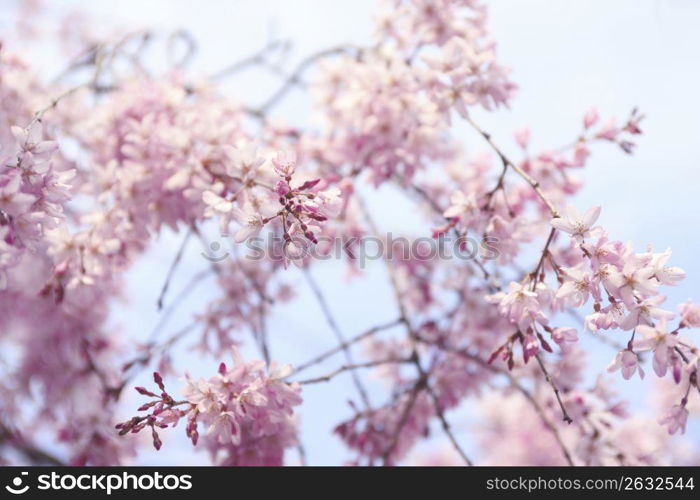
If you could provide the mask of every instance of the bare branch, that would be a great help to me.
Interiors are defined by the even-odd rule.
[[[346,349],[353,345],[382,331],[389,329],[402,323],[402,319],[397,319],[388,323],[376,326],[340,344],[336,347],[327,351],[296,367],[295,373],[298,373],[309,368],[310,367],[323,361],[337,353]]]
[[[348,365],[354,365],[355,363],[351,352],[347,344],[347,341],[330,310],[324,295],[319,286],[308,269],[304,268],[303,273],[321,308],[323,314],[328,324],[339,343],[339,345],[343,351]],[[352,374],[353,381],[362,400],[367,408],[371,407],[368,394],[358,374],[353,371]]]
[[[556,384],[550,376],[539,354],[536,354],[535,357],[544,375],[546,380],[552,388],[563,415],[563,420],[570,425],[573,421],[569,415],[561,398],[559,389]]]
[[[552,203],[544,193],[541,188],[539,182],[519,167],[506,156],[500,148],[496,145],[492,139],[491,134],[485,131],[469,117],[465,118],[470,124],[489,144],[492,148],[500,157],[504,165],[506,165],[512,169],[530,185],[549,210],[554,218],[560,217],[559,213]],[[505,176],[505,172],[502,172],[501,176]],[[498,182],[502,184],[502,180]]]
[[[257,52],[226,67],[212,74],[209,78],[214,81],[220,80],[227,77],[256,65],[260,65],[266,61],[268,56],[273,52],[279,49],[283,49],[288,46],[288,42],[280,40],[275,40],[268,43],[267,45]]]
[[[184,238],[180,246],[170,267],[158,298],[157,305],[159,312],[163,307],[163,301],[170,284],[171,280],[178,265],[180,263],[188,242],[194,230],[189,229],[186,233]]]
[[[38,447],[25,439],[17,432],[9,428],[0,421],[0,446],[6,446],[14,449],[20,453],[33,464],[38,465],[66,466],[69,465],[51,453]]]
[[[305,380],[297,381],[299,384],[304,385],[330,381],[335,376],[345,372],[361,368],[370,368],[390,364],[412,363],[412,359],[399,359],[391,358],[388,359],[359,363],[351,365],[343,365],[335,370],[325,375]]]

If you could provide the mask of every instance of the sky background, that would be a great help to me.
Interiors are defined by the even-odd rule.
[[[499,60],[513,69],[513,78],[521,88],[510,109],[489,114],[475,113],[477,120],[512,157],[519,157],[511,137],[514,131],[528,125],[532,130],[531,150],[537,151],[566,144],[576,137],[583,113],[594,104],[604,117],[615,114],[621,122],[635,105],[647,115],[635,155],[627,156],[611,145],[599,144],[583,173],[586,183],[575,203],[582,208],[597,204],[604,206],[599,221],[615,239],[633,241],[640,252],[649,242],[658,251],[673,246],[672,264],[685,268],[688,278],[670,292],[667,304],[674,305],[700,293],[700,240],[697,222],[700,215],[698,160],[700,156],[700,66],[698,62],[700,3],[694,0],[589,0],[585,2],[564,2],[552,0],[497,0],[490,2],[491,33],[498,42]],[[323,48],[346,43],[365,44],[372,32],[373,0],[232,0],[228,2],[176,0],[127,0],[108,2],[53,0],[49,8],[57,17],[77,8],[99,20],[98,29],[115,25],[130,28],[154,28],[164,34],[184,27],[198,39],[199,49],[192,70],[207,75],[262,48],[272,36],[293,42],[292,62]],[[370,266],[365,279],[346,282],[344,266],[331,262],[314,267],[312,271],[324,290],[346,336],[352,336],[375,324],[396,318],[396,313],[380,262]],[[144,338],[159,320],[155,301],[182,235],[165,234],[128,274],[126,295],[130,300],[116,306],[113,321],[132,336]],[[336,345],[301,274],[290,271],[300,297],[292,304],[278,308],[269,326],[273,337],[273,357],[286,362],[299,362]],[[310,464],[337,464],[350,457],[338,439],[330,436],[333,426],[350,413],[346,401],[354,389],[345,375],[331,384],[307,387],[304,392],[305,403],[301,411],[302,436]],[[408,206],[385,190],[370,194],[372,206],[381,211],[380,225],[385,230],[415,232],[415,224],[404,215]],[[176,431],[164,435],[165,453],[143,452],[138,464],[199,464],[202,460]],[[262,102],[277,86],[276,77],[252,72],[226,84],[226,91],[248,103]],[[178,330],[218,292],[214,283],[204,281],[167,325],[164,335]],[[202,248],[191,244],[170,289],[172,295],[208,264],[201,256]],[[295,124],[310,123],[308,101],[298,92],[278,108],[278,115]],[[217,365],[193,358],[185,344],[177,355],[194,375],[209,376]],[[470,448],[470,411],[466,406],[452,419],[460,440]],[[599,346],[591,348],[590,362],[592,371],[603,372],[614,353]],[[648,382],[617,384],[638,405],[643,405]],[[463,131],[467,150],[474,153],[485,150],[484,144],[464,126]],[[48,74],[56,70],[56,60],[38,57],[35,64]],[[0,11],[9,12],[17,5],[13,0],[0,0]],[[321,373],[343,363],[338,358],[316,370]],[[693,427],[689,437],[698,442],[698,431]]]

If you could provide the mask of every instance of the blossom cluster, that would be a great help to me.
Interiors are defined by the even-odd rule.
[[[372,50],[356,49],[351,53],[324,64],[321,80],[317,83],[318,97],[328,122],[325,158],[353,176],[361,169],[370,169],[374,183],[379,184],[398,175],[408,179],[432,162],[449,159],[454,145],[446,138],[453,110],[466,118],[468,108],[479,105],[489,110],[507,104],[516,87],[508,77],[508,70],[496,60],[494,44],[489,40],[485,25],[485,10],[471,1],[388,1],[378,23],[378,45]]]
[[[0,179],[0,198],[2,205],[0,212],[0,288],[7,287],[7,270],[18,264],[24,251],[35,251],[46,245],[47,233],[61,225],[64,218],[64,204],[71,198],[69,181],[75,176],[75,170],[57,171],[51,157],[58,147],[55,141],[43,140],[41,123],[35,121],[25,128],[14,125],[11,129],[16,141],[15,148],[8,157],[0,160],[3,170]]]
[[[236,221],[240,226],[233,237],[235,242],[240,243],[257,236],[266,224],[277,220],[281,221],[281,228],[284,244],[285,268],[289,261],[299,263],[308,253],[306,245],[319,243],[316,236],[321,230],[320,224],[338,215],[341,206],[340,189],[336,187],[320,189],[321,178],[317,178],[294,184],[293,179],[298,161],[294,153],[279,152],[271,161],[274,172],[279,178],[273,186],[266,186],[268,196],[243,196],[243,200],[237,200],[244,187],[259,185],[253,178],[259,169],[266,164],[266,159],[257,155],[256,150],[249,146],[242,151],[235,150],[226,152],[234,159],[232,166],[240,171],[243,187],[233,191],[222,183],[216,182],[211,190],[203,191],[202,196],[207,206],[209,216],[215,213],[219,215],[221,232],[227,235],[231,220]],[[238,171],[226,172],[231,178],[238,179]],[[276,195],[277,208],[270,198]]]
[[[139,411],[149,412],[143,416],[136,416],[116,426],[120,434],[137,433],[146,428],[150,429],[154,447],[160,450],[162,443],[157,429],[175,427],[181,419],[186,419],[186,434],[195,446],[199,441],[199,426],[205,427],[205,445],[215,458],[223,453],[222,465],[282,465],[285,449],[296,445],[296,423],[293,417],[293,407],[301,404],[300,389],[298,384],[283,381],[293,371],[289,365],[278,368],[274,362],[267,368],[263,361],[245,362],[235,347],[233,351],[234,365],[229,369],[222,361],[217,374],[207,379],[194,380],[188,376],[186,385],[182,392],[185,399],[178,402],[166,391],[162,377],[158,372],[154,372],[154,380],[158,387],[160,395],[143,387],[135,387],[139,394],[153,398],[150,402],[140,405]]]

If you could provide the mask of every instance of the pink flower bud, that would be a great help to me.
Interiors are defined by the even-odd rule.
[[[290,192],[291,190],[290,186],[289,185],[286,181],[282,180],[278,181],[275,188],[275,192],[280,195],[283,196]]]
[[[146,388],[139,386],[137,387],[135,387],[135,389],[138,393],[146,396],[157,397],[157,395],[156,394],[152,392],[147,390]]]
[[[164,388],[163,380],[161,376],[158,372],[154,372],[153,375],[153,377],[155,382],[161,390],[162,391],[166,390]]]
[[[304,182],[297,190],[302,191],[310,189],[317,185],[320,181],[322,179],[318,178],[316,179]]]

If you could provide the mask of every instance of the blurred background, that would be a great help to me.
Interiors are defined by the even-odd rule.
[[[597,144],[583,175],[586,183],[575,204],[584,209],[597,203],[604,207],[599,221],[615,239],[633,241],[638,252],[651,243],[657,252],[673,246],[672,264],[686,269],[688,279],[669,291],[668,308],[689,298],[700,299],[700,236],[697,229],[700,216],[700,125],[699,2],[695,0],[591,0],[582,3],[549,0],[495,0],[490,2],[490,28],[498,43],[499,61],[511,67],[520,89],[509,110],[475,114],[478,122],[516,159],[520,156],[511,135],[524,126],[532,128],[531,151],[541,151],[569,143],[578,133],[584,111],[596,105],[604,119],[615,114],[621,122],[635,105],[647,116],[635,155],[627,156],[611,145]],[[58,22],[71,12],[82,15],[94,33],[147,28],[166,35],[183,27],[197,39],[198,49],[190,69],[192,75],[212,73],[261,49],[272,39],[291,42],[290,67],[309,54],[340,44],[364,44],[372,36],[375,2],[368,0],[237,0],[221,1],[161,0],[124,0],[117,2],[54,0],[44,3],[45,14],[37,18],[34,30],[59,30]],[[346,265],[329,260],[312,269],[347,337],[397,316],[381,262],[370,263],[363,278],[348,281]],[[274,359],[295,364],[336,345],[307,282],[295,267],[288,275],[297,293],[297,300],[276,308],[269,325]],[[156,307],[157,295],[184,235],[167,232],[128,274],[126,301],[115,306],[113,323],[130,337],[143,339],[162,318]],[[346,401],[354,392],[350,377],[343,374],[330,384],[306,387],[301,415],[302,436],[309,464],[341,464],[350,456],[332,432],[333,427],[351,413]],[[404,217],[411,204],[384,188],[367,194],[384,230],[421,237],[428,223]],[[226,81],[221,88],[235,99],[254,104],[262,101],[279,86],[279,77],[264,71],[249,71]],[[192,464],[205,462],[204,453],[195,453],[180,431],[164,434],[165,451],[158,453],[146,446],[137,464]],[[203,280],[164,326],[164,333],[176,332],[219,293],[215,282]],[[39,45],[7,46],[10,51],[30,54],[35,68],[49,79],[67,64],[47,47]],[[273,115],[296,126],[314,123],[307,95],[294,91]],[[209,264],[202,256],[202,246],[192,242],[170,287],[171,297]],[[196,376],[209,376],[217,365],[190,353],[186,340],[175,352],[176,366],[184,367]],[[39,2],[0,1],[0,40],[24,8],[25,17]],[[649,380],[624,382],[618,375],[617,388],[639,408],[646,408]],[[449,415],[459,440],[471,448],[472,413],[467,405]],[[602,373],[614,355],[611,349],[584,340],[591,372]],[[469,153],[485,151],[484,143],[464,126],[463,139]],[[700,444],[698,422],[691,422],[686,438]],[[207,238],[220,243],[222,253],[229,247],[212,226]],[[343,363],[337,357],[316,369],[321,374]],[[427,442],[414,456],[429,452],[437,444]],[[128,411],[136,405],[137,396],[121,405]],[[244,350],[255,356],[249,341]]]

